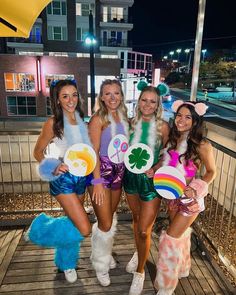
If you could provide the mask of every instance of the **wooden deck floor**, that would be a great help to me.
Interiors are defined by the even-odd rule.
[[[70,284],[66,282],[62,273],[58,273],[53,261],[53,249],[43,249],[24,241],[23,236],[24,228],[11,230],[0,230],[0,294],[19,295],[41,295],[64,294],[62,295],[97,294],[124,295],[128,294],[129,289],[132,279],[132,275],[125,272],[125,266],[131,257],[134,250],[134,243],[131,226],[130,222],[119,222],[113,253],[118,265],[116,269],[110,271],[112,284],[108,287],[102,287],[98,284],[89,259],[90,253],[90,238],[86,238],[81,248],[81,257],[78,267],[78,280],[75,284]],[[227,287],[222,279],[214,271],[210,264],[194,251],[192,257],[192,269],[189,278],[181,279],[175,292],[175,295],[228,294],[234,294]],[[155,276],[155,267],[154,263],[157,253],[157,237],[153,233],[152,245],[150,255],[146,269],[146,276],[143,295],[152,295],[156,294],[153,284],[153,280]]]

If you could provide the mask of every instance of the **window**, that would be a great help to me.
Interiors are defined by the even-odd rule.
[[[90,3],[76,3],[76,15],[81,16],[89,16],[90,11],[91,9],[93,14],[94,11],[94,4],[92,3],[88,4]]]
[[[74,79],[74,75],[70,74],[50,74],[52,75],[48,74],[50,75],[46,75],[45,82],[46,88],[49,92],[50,85],[52,81],[61,80],[69,79],[72,80]]]
[[[144,66],[144,55],[138,54],[137,55],[137,61],[136,68],[139,69],[145,69]]]
[[[123,8],[117,7],[111,7],[111,19],[114,21],[118,21],[123,20]]]
[[[124,52],[121,52],[120,55],[120,63],[121,61],[120,67],[123,68],[124,68]]]
[[[46,97],[46,114],[47,116],[51,116],[52,114],[51,107],[50,98],[48,97]]]
[[[35,116],[36,114],[36,99],[35,97],[19,96],[8,96],[7,99],[7,107],[8,115],[11,116],[19,115],[26,116]]]
[[[86,37],[87,33],[88,35],[89,29],[90,28],[84,28],[78,27],[76,30],[76,40],[79,41],[84,41]]]
[[[65,27],[49,26],[48,29],[48,39],[51,40],[59,40],[66,41],[67,39],[67,27]]]
[[[103,17],[102,15],[103,19],[103,22],[108,22],[108,7],[103,7]]]
[[[152,70],[152,56],[146,56],[146,70]]]
[[[34,75],[30,74],[20,73],[4,73],[5,86],[5,90],[8,91],[15,91],[28,92],[35,91],[35,80]]]
[[[47,7],[47,14],[52,15],[66,15],[66,2],[64,1],[52,1]]]
[[[135,69],[135,54],[130,52],[128,52],[128,58],[127,62],[128,62],[127,68],[130,69]]]

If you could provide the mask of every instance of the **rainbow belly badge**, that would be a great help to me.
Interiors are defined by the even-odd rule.
[[[70,173],[76,176],[85,176],[90,174],[94,169],[96,165],[96,154],[92,147],[86,144],[78,143],[80,144],[75,144],[70,147],[66,152],[64,158],[64,163],[68,165]]]
[[[185,178],[181,172],[177,169],[171,166],[163,166],[155,172],[153,179],[154,186],[159,195],[160,195],[164,198],[169,199],[175,199],[181,197],[183,194],[184,189],[186,186],[186,182]]]

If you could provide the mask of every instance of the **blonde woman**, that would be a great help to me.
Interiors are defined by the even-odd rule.
[[[120,134],[128,136],[129,125],[128,127],[127,110],[124,101],[124,97],[120,82],[117,80],[105,80],[101,85],[99,94],[97,98],[98,109],[93,116],[89,124],[89,131],[90,137],[97,155],[98,161],[93,174],[93,179],[90,183],[94,186],[89,188],[92,202],[97,219],[97,222],[93,225],[91,243],[92,249],[91,260],[99,282],[102,286],[106,286],[110,285],[109,268],[116,268],[116,263],[112,255],[113,240],[116,228],[116,217],[115,213],[120,200],[122,189],[122,184],[125,168],[123,163],[114,164],[108,157],[108,147],[111,140],[115,135]]]
[[[143,82],[141,91],[136,109],[136,115],[132,122],[132,132],[130,138],[130,144],[143,143],[147,145],[152,149],[154,156],[154,160],[152,168],[142,174],[135,174],[127,170],[125,171],[124,184],[124,188],[129,206],[132,212],[133,222],[133,228],[136,246],[137,250],[126,267],[127,272],[133,273],[133,280],[130,288],[129,295],[137,295],[142,293],[145,276],[144,268],[149,254],[151,234],[152,228],[160,207],[161,198],[157,193],[153,185],[153,178],[155,171],[155,165],[159,159],[161,150],[164,146],[168,139],[169,127],[167,123],[162,120],[162,106],[158,87],[148,86]]]

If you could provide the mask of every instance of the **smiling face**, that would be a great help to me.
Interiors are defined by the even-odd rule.
[[[193,125],[193,120],[192,115],[189,109],[185,107],[181,107],[178,111],[175,118],[175,124],[178,131],[182,133],[190,131]]]
[[[78,103],[78,92],[75,86],[71,85],[67,85],[63,87],[62,87],[59,93],[58,99],[58,103],[59,103],[63,111],[70,114],[75,112],[76,107]]]
[[[139,100],[139,109],[141,113],[143,118],[145,119],[151,118],[157,109],[158,108],[159,98],[157,94],[157,93],[150,91],[144,91]]]
[[[102,91],[101,100],[105,105],[108,111],[113,112],[111,111],[116,111],[119,107],[122,99],[122,95],[120,86],[114,83],[115,84],[112,84],[104,85]]]

